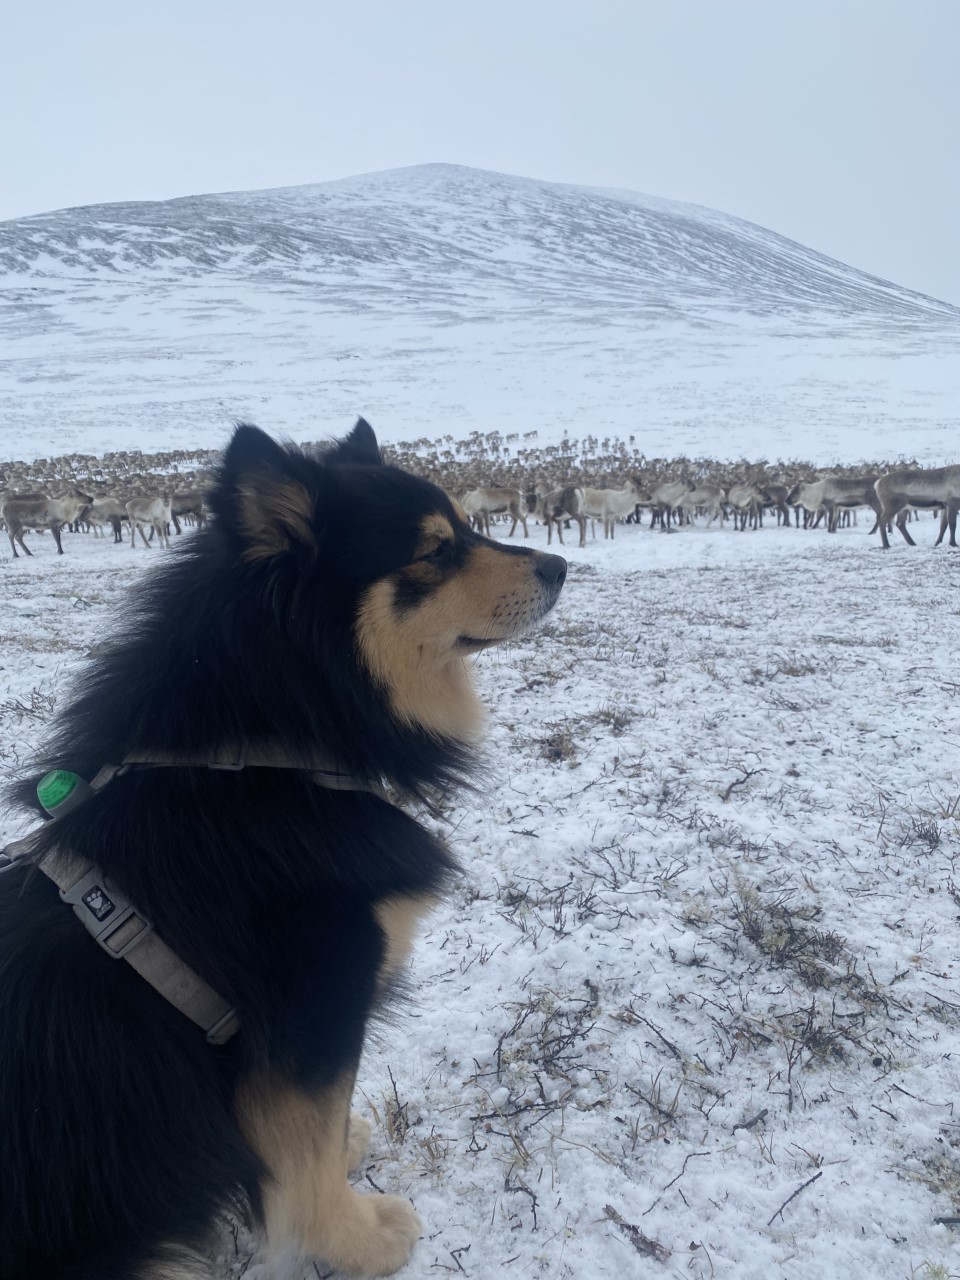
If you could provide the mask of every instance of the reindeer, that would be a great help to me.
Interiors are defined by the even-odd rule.
[[[758,488],[752,483],[732,485],[728,491],[727,500],[733,512],[735,527],[742,531],[746,530],[749,519],[750,528],[762,527],[763,496]]]
[[[887,525],[896,516],[896,524],[906,542],[912,546],[916,545],[905,526],[908,507],[942,509],[940,530],[935,545],[940,545],[948,526],[950,531],[949,546],[957,547],[956,530],[958,512],[960,508],[960,464],[935,469],[905,468],[892,471],[876,479],[875,493],[879,503],[878,525],[884,550],[889,548]]]
[[[726,517],[724,502],[724,492],[718,485],[701,484],[685,493],[678,504],[683,517],[688,524],[692,522],[691,513],[701,509],[709,513],[707,528],[711,526],[714,520],[719,518],[722,524]]]
[[[192,516],[195,520],[198,528],[203,526],[206,516],[202,493],[198,490],[186,490],[173,493],[171,500],[171,517],[177,536],[182,533],[179,517],[186,516]]]
[[[823,500],[828,516],[828,531],[836,533],[839,523],[839,517],[842,512],[848,512],[862,506],[870,507],[879,521],[881,513],[881,505],[875,490],[875,485],[878,478],[877,473],[860,476],[828,476]]]
[[[143,526],[148,523],[162,539],[165,547],[170,545],[167,531],[167,527],[172,517],[170,498],[166,496],[135,497],[125,504],[131,528],[131,546],[135,550],[136,542],[136,533],[138,529],[145,547],[149,549],[150,545],[144,532]]]
[[[584,490],[578,487],[569,486],[546,493],[540,503],[539,513],[547,525],[549,546],[552,541],[552,526],[556,524],[559,541],[563,546],[562,528],[564,520],[569,519],[576,521],[580,529],[579,547],[584,548],[586,544],[586,522]]]
[[[816,481],[795,485],[788,496],[789,503],[803,508],[809,513],[818,513],[818,519],[813,522],[816,527],[821,512],[826,514],[828,532],[836,532],[838,525],[838,511],[868,505],[880,519],[880,504],[875,489],[876,475],[867,475],[858,477],[827,475]]]
[[[111,524],[115,543],[122,543],[123,539],[121,528],[121,522],[128,519],[126,508],[122,500],[114,496],[106,495],[94,499],[92,503],[81,512],[81,518],[86,520],[92,527],[96,536],[102,535],[104,525]]]
[[[796,528],[800,527],[801,512],[803,512],[803,528],[816,527],[823,515],[821,481],[799,481],[790,488],[787,497],[788,505],[792,506],[796,514]]]
[[[762,503],[765,508],[775,509],[777,513],[778,525],[782,524],[788,527],[791,525],[791,512],[788,504],[790,488],[785,484],[773,482],[764,482],[759,486]]]
[[[641,497],[640,492],[634,482],[630,482],[623,490],[584,488],[584,515],[593,521],[600,518],[603,522],[604,537],[613,539],[616,519],[634,512]]]
[[[520,491],[512,488],[480,488],[467,493],[461,501],[462,507],[479,531],[490,537],[490,515],[509,514],[512,518],[512,524],[508,536],[513,536],[518,522],[522,525],[525,539],[529,536],[526,515],[526,501]]]
[[[661,483],[654,488],[650,496],[652,511],[651,524],[649,528],[653,529],[658,515],[663,530],[668,532],[672,514],[679,507],[681,500],[689,491],[691,486],[684,480]]]
[[[25,529],[49,529],[55,540],[58,554],[63,554],[61,531],[63,526],[76,520],[81,510],[93,501],[92,496],[74,486],[69,493],[61,497],[50,497],[39,492],[4,498],[0,513],[6,525],[14,558],[19,558],[16,545],[18,541],[27,557],[33,554],[25,544],[23,536]]]

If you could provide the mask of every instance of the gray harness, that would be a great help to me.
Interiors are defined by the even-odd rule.
[[[210,1044],[223,1045],[239,1030],[240,1022],[235,1008],[186,965],[155,931],[151,922],[111,880],[89,859],[57,850],[43,856],[36,864],[41,872],[57,886],[62,900],[70,906],[95,941],[110,957],[124,960],[166,1000],[201,1028]],[[249,766],[308,770],[315,784],[328,789],[366,792],[386,799],[383,782],[345,772],[331,756],[312,753],[302,759],[283,759],[263,749],[239,747],[212,758],[159,753],[127,755],[121,765],[105,765],[89,784],[94,794],[131,768],[188,767],[237,772]],[[33,834],[7,845],[2,852],[11,860],[7,870],[35,851]]]

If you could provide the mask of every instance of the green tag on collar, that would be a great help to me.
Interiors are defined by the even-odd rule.
[[[84,788],[85,784],[79,776],[67,770],[56,770],[47,774],[41,779],[36,788],[38,800],[47,813],[52,814],[74,795],[78,787]]]

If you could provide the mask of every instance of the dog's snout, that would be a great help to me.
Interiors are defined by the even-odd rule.
[[[546,555],[542,554],[538,556],[538,561],[535,572],[546,584],[559,590],[565,580],[567,569],[567,561],[563,558],[552,554]]]

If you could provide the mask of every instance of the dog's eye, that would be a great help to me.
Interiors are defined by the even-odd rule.
[[[451,550],[453,545],[451,539],[443,539],[430,551],[418,558],[423,561],[432,562],[440,561],[446,558]]]

